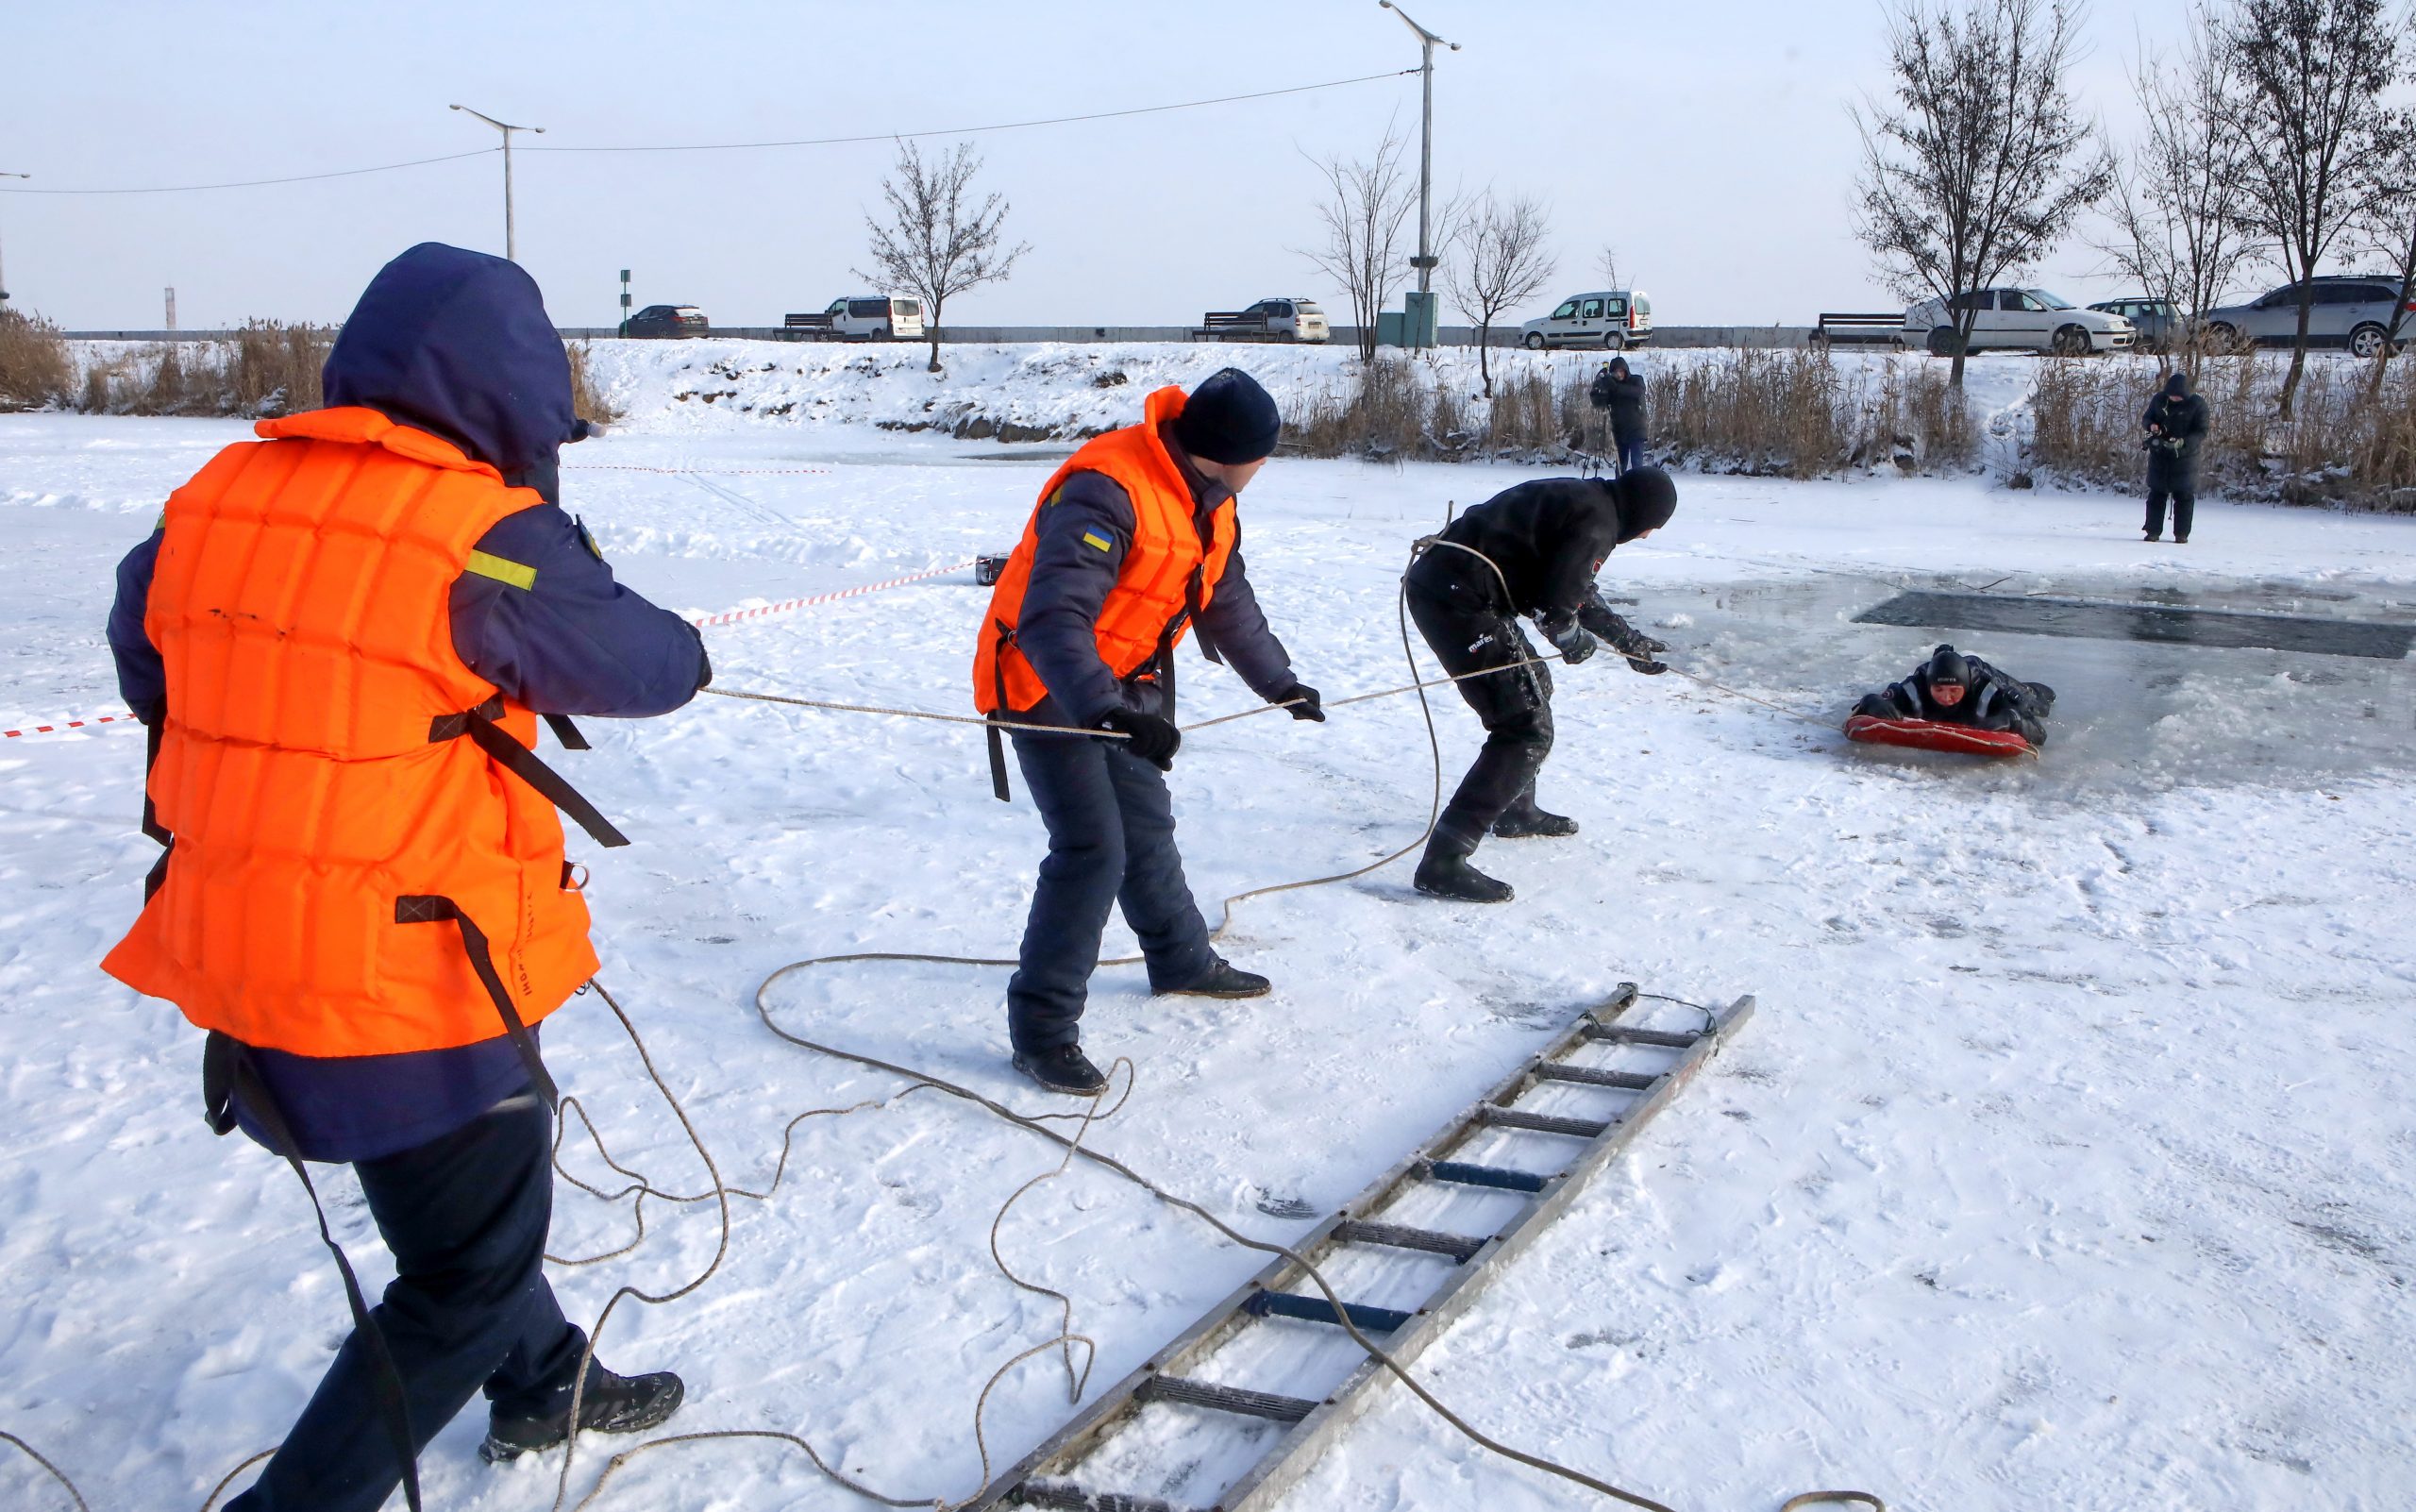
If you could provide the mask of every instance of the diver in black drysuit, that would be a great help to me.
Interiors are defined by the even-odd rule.
[[[2045,718],[2052,710],[2056,695],[2046,684],[2018,680],[1978,657],[1957,652],[1951,645],[1939,645],[1926,663],[1905,679],[1860,699],[1853,713],[1886,719],[1916,719],[2020,734],[2036,748],[2046,741]]]
[[[1672,517],[1675,487],[1659,468],[1640,467],[1614,479],[1552,479],[1522,483],[1465,512],[1428,546],[1405,577],[1407,610],[1444,668],[1456,678],[1492,666],[1504,670],[1454,683],[1485,726],[1486,743],[1435,825],[1414,880],[1419,892],[1463,901],[1508,901],[1514,890],[1468,865],[1468,859],[1487,832],[1505,837],[1561,836],[1578,832],[1575,820],[1541,810],[1535,801],[1535,777],[1552,746],[1551,677],[1516,620],[1531,615],[1565,662],[1574,664],[1607,641],[1639,673],[1659,674],[1668,668],[1652,657],[1667,646],[1636,630],[1602,601],[1594,579],[1614,547],[1647,535]]]

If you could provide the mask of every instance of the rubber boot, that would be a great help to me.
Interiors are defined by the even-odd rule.
[[[1494,823],[1490,833],[1502,838],[1552,837],[1573,836],[1579,832],[1579,824],[1573,818],[1541,810],[1535,803],[1531,792],[1512,804]]]
[[[1414,885],[1420,894],[1453,900],[1488,903],[1509,902],[1516,896],[1512,886],[1484,874],[1468,863],[1473,848],[1450,838],[1438,832],[1431,840],[1414,876]]]
[[[658,1426],[676,1412],[685,1397],[681,1378],[665,1370],[625,1379],[591,1359],[579,1406],[580,1429],[613,1434],[641,1432]],[[551,1414],[513,1417],[492,1411],[488,1434],[478,1452],[489,1464],[505,1463],[527,1453],[562,1446],[569,1437],[570,1393],[564,1392],[560,1407]]]

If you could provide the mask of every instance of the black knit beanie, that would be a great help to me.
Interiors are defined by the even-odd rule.
[[[1674,513],[1677,498],[1674,484],[1666,472],[1656,466],[1639,466],[1621,475],[1610,485],[1618,505],[1620,522],[1618,543],[1622,545],[1668,523]]]
[[[1193,390],[1173,424],[1175,437],[1184,451],[1196,458],[1225,464],[1244,463],[1262,460],[1274,452],[1282,424],[1275,402],[1263,387],[1246,373],[1228,367],[1211,376]]]

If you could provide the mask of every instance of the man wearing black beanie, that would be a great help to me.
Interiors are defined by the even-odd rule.
[[[1273,399],[1248,375],[1228,367],[1188,395],[1169,386],[1148,396],[1142,423],[1092,439],[1048,480],[1022,539],[999,575],[976,654],[975,703],[996,721],[1062,727],[1065,733],[1014,732],[1015,756],[1049,834],[1007,1001],[1014,1066],[1049,1090],[1092,1097],[1106,1084],[1079,1044],[1079,1026],[1110,907],[1120,905],[1142,946],[1152,991],[1240,1000],[1269,992],[1268,979],[1235,968],[1217,955],[1183,875],[1165,777],[1182,742],[1175,709],[1175,647],[1194,630],[1207,658],[1229,664],[1266,700],[1289,706],[1295,720],[1323,721],[1318,693],[1300,682],[1255,600],[1238,547],[1237,496],[1275,448],[1282,424]],[[999,731],[990,731],[994,783],[1001,799],[1009,796]]]
[[[1406,577],[1407,605],[1424,638],[1488,731],[1485,744],[1436,824],[1414,880],[1418,892],[1451,899],[1500,903],[1513,898],[1512,887],[1475,869],[1468,860],[1487,832],[1504,837],[1573,836],[1577,821],[1538,808],[1535,796],[1535,778],[1552,747],[1551,676],[1516,621],[1531,616],[1567,664],[1583,662],[1605,640],[1638,672],[1657,676],[1668,668],[1652,657],[1668,647],[1634,630],[1602,600],[1594,579],[1615,546],[1646,537],[1671,518],[1677,502],[1674,484],[1661,469],[1642,465],[1613,479],[1552,479],[1520,484],[1467,512],[1429,544]],[[1468,676],[1489,667],[1503,669],[1489,676]]]

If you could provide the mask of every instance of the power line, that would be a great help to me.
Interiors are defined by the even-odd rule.
[[[0,189],[0,193],[62,195],[99,195],[167,193],[260,187],[381,173],[493,154],[500,148],[483,148],[448,155],[375,166],[271,178],[204,184],[128,188]]]
[[[963,136],[1166,112],[1333,89],[1416,74],[1418,69],[1404,69],[1318,83],[1204,99],[1115,110],[954,128],[887,132],[810,139],[682,144],[591,146],[555,145],[525,147],[524,152],[584,153],[700,152],[850,144],[936,136]]]
[[[729,143],[641,145],[557,145],[522,147],[523,152],[616,153],[727,151],[848,144],[938,136],[965,136],[1175,111],[1322,91],[1412,75],[1418,69],[1404,69],[1304,85],[1138,108],[954,128],[884,132],[822,138]],[[0,188],[0,193],[63,195],[115,195],[190,193],[281,185],[391,172],[493,154],[501,148],[484,148],[441,156],[352,169],[258,179],[199,184],[115,188]]]

